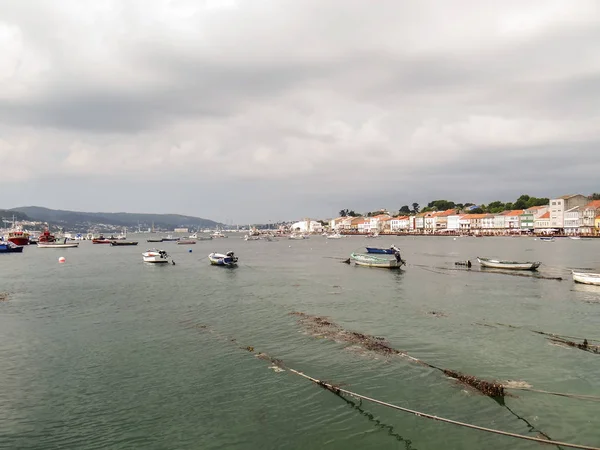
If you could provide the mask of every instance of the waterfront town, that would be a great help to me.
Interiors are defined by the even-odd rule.
[[[508,210],[497,213],[476,213],[470,212],[479,209],[477,205],[472,205],[461,210],[456,208],[439,211],[429,211],[403,215],[391,215],[387,210],[382,210],[377,214],[369,216],[342,216],[329,221],[328,227],[331,231],[343,234],[403,234],[492,236],[513,235],[532,235],[600,236],[600,200],[593,200],[586,195],[577,194],[563,196],[548,200],[548,204],[521,209]],[[321,222],[305,221],[293,225],[303,229],[310,228],[310,231],[318,231]]]

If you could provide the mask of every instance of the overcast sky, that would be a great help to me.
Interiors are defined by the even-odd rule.
[[[488,1],[308,0],[144,0],[62,1],[0,0],[0,208],[33,205],[85,211],[116,211],[190,214],[229,223],[335,216],[343,207],[362,211],[440,199],[480,203],[514,200],[521,192],[543,197],[600,191],[600,2],[593,0]]]

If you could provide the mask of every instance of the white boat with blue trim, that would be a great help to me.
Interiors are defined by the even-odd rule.
[[[231,267],[236,266],[238,261],[238,257],[236,257],[233,251],[230,251],[225,254],[218,253],[214,252],[208,255],[208,258],[212,266],[213,265]]]

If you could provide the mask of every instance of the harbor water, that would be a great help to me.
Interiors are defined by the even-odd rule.
[[[570,269],[600,270],[600,240],[543,242],[532,238],[350,237],[333,241],[317,235],[302,241],[245,241],[237,234],[225,239],[199,241],[196,245],[147,244],[143,234],[137,247],[113,247],[84,241],[76,249],[25,248],[23,254],[0,254],[0,291],[9,295],[0,305],[0,449],[351,449],[537,449],[541,444],[465,429],[334,394],[255,356],[259,351],[282,360],[286,366],[362,394],[415,410],[482,426],[535,437],[545,434],[556,440],[599,446],[598,402],[512,390],[503,405],[447,377],[442,373],[399,356],[388,357],[308,333],[292,312],[323,316],[347,330],[383,337],[394,347],[431,364],[489,380],[519,383],[541,390],[600,396],[599,355],[558,345],[532,330],[600,340],[600,287],[573,284]],[[342,263],[352,251],[395,244],[408,264],[402,272],[358,267]],[[537,275],[518,276],[480,269],[476,256],[523,261],[543,261]],[[156,245],[170,252],[176,264],[157,266],[142,263],[141,252]],[[209,266],[207,253],[234,250],[241,260],[236,269]],[[453,264],[467,259],[474,263],[471,271]]]

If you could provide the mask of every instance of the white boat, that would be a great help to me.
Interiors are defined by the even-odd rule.
[[[327,235],[326,234],[326,238],[329,239],[340,239],[344,237],[344,236],[339,233],[333,233],[335,234]]]
[[[238,257],[234,255],[234,251],[230,251],[225,254],[218,253],[214,252],[208,255],[209,260],[212,265],[231,267],[237,265]]]
[[[354,262],[356,265],[377,268],[397,269],[406,263],[401,258],[397,258],[391,259],[379,257],[363,254],[351,253],[350,260]]]
[[[308,236],[305,235],[300,233],[291,233],[293,234],[289,235],[288,239],[293,240],[301,240],[308,239]]]
[[[63,242],[39,242],[37,243],[37,247],[42,248],[75,248],[79,246],[79,242],[66,242],[66,238]]]
[[[171,262],[169,256],[166,251],[162,250],[152,249],[153,250],[148,250],[142,254],[143,258],[143,262],[150,263],[155,263],[162,264]]]
[[[555,238],[553,237],[540,237],[539,239],[542,241],[551,242],[555,241]]]
[[[536,270],[541,264],[541,262],[520,262],[499,260],[477,257],[478,260],[482,267],[501,269],[512,270]]]
[[[227,238],[227,236],[223,234],[223,233],[219,231],[215,231],[211,236],[213,238]]]
[[[374,233],[370,233],[365,237],[370,238],[377,238],[379,236],[379,232],[372,232]]]
[[[590,273],[578,272],[572,271],[573,281],[578,283],[590,285],[595,285],[600,286],[600,273]]]
[[[247,233],[244,237],[244,240],[249,241],[261,240],[260,236],[252,235],[248,235]]]

